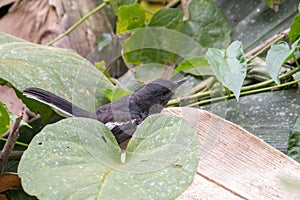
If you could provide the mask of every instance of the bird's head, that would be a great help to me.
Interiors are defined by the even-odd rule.
[[[134,95],[138,103],[139,107],[143,107],[143,109],[147,109],[148,108],[150,113],[157,113],[161,111],[163,107],[167,105],[168,102],[174,93],[174,92],[182,83],[186,81],[186,79],[185,79],[178,81],[172,81],[164,79],[158,79],[154,81],[147,84],[139,90],[138,91],[134,93]]]

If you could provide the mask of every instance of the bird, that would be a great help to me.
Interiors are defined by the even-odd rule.
[[[157,79],[147,84],[146,84],[140,89],[129,95],[121,98],[113,102],[103,105],[94,111],[87,111],[56,95],[48,91],[38,88],[33,87],[24,89],[23,94],[27,97],[39,101],[63,113],[69,117],[81,117],[95,119],[105,124],[110,129],[118,143],[119,144],[129,140],[134,133],[138,125],[142,123],[149,115],[159,113],[161,112],[173,95],[175,90],[183,83],[187,80],[183,79],[178,81],[173,81],[165,79]]]

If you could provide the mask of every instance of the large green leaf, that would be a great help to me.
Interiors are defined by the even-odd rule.
[[[0,103],[0,136],[8,130],[9,126],[10,119],[9,116],[8,111],[6,107],[6,105],[1,102]]]
[[[295,50],[300,40],[300,38],[293,43],[291,49],[289,46],[286,42],[279,42],[272,45],[267,54],[266,58],[266,62],[268,66],[268,70],[270,75],[274,81],[278,84],[279,84],[279,81],[278,76],[283,63],[284,63]]]
[[[184,21],[183,11],[179,9],[172,9],[164,8],[155,13],[146,28],[133,31],[133,35],[124,43],[124,57],[127,62],[137,65],[141,64],[150,63],[170,64],[182,62],[182,60],[200,56],[210,47],[218,47],[220,48],[228,46],[230,39],[230,28],[227,20],[220,10],[215,2],[210,0],[204,1],[192,1],[189,5],[189,18]]]
[[[163,64],[175,62],[174,61],[176,57],[183,58],[185,59],[195,57],[204,51],[203,47],[196,41],[192,38],[178,31],[170,29],[163,27],[147,27],[143,28],[140,28],[134,31],[134,33],[129,39],[125,41],[123,51],[126,61],[132,63],[136,64],[143,63],[159,63]]]
[[[216,76],[221,83],[233,92],[237,99],[239,98],[240,90],[242,86],[244,80],[246,76],[247,65],[245,57],[243,50],[242,43],[238,41],[234,41],[226,50],[227,51],[213,48],[208,49],[206,56],[206,58],[210,64]]]
[[[181,9],[177,8],[163,8],[161,9],[155,13],[151,19],[148,25],[151,27],[156,27],[160,26],[165,27],[171,29],[177,30],[181,30],[183,23],[183,12]]]
[[[18,171],[25,191],[42,199],[174,199],[191,184],[198,165],[199,142],[194,129],[183,119],[162,114],[149,116],[138,128],[133,140],[129,142],[127,149],[127,159],[125,163],[120,163],[120,150],[113,136],[106,126],[95,120],[79,118],[69,118],[47,127],[33,139],[21,160]]]
[[[140,30],[136,32],[125,44],[124,50],[128,53],[125,53],[125,57],[126,61],[138,65],[141,63],[160,63],[162,64],[173,63],[176,57],[181,54],[183,47],[181,40],[183,37],[179,35],[180,33],[179,31],[175,34],[167,34],[172,30],[176,30],[180,31],[183,24],[183,13],[181,9],[162,8],[162,9],[155,13],[148,24],[148,27],[162,27],[160,30],[167,29],[164,32],[158,31],[160,29],[153,29],[148,28],[148,31]],[[145,45],[137,49],[133,47],[133,49],[128,49],[128,46],[140,46],[148,43],[149,40],[153,45],[149,47]],[[144,37],[137,38],[141,33],[145,33]],[[171,37],[172,41],[167,37],[172,36],[174,37]],[[178,44],[182,44],[181,48]],[[136,45],[135,43],[141,43]],[[168,28],[170,31],[167,31]]]
[[[224,48],[228,46],[231,40],[230,35],[231,29],[228,21],[226,17],[220,9],[216,2],[212,0],[193,0],[188,4],[189,19],[185,23],[183,28],[183,32],[191,37],[199,43],[203,47],[207,49],[211,47],[220,48]],[[198,54],[199,57],[201,54]]]
[[[26,88],[31,87],[38,87],[53,92],[62,97],[85,109],[92,110],[102,104],[107,102],[102,93],[102,90],[113,87],[106,77],[100,72],[89,62],[74,52],[70,50],[50,47],[29,43],[0,32],[0,78],[5,80],[12,84],[17,90],[22,91]]]

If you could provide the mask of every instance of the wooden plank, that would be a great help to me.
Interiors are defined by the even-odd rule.
[[[296,194],[289,191],[281,185],[281,178],[292,178],[300,180],[300,164],[290,158],[253,135],[242,128],[232,123],[206,111],[193,108],[166,108],[163,112],[182,117],[191,123],[197,130],[201,144],[199,165],[197,174],[192,185],[178,199],[263,199],[282,200],[286,199],[290,200],[299,198]],[[224,196],[219,195],[223,192]]]
[[[177,200],[189,200],[193,199],[197,200],[199,199],[203,200],[204,199],[211,200],[215,199],[226,200],[243,200],[243,198],[242,198],[228,190],[222,187],[221,187],[216,183],[211,180],[208,179],[199,174],[197,174],[194,179],[192,186],[187,189]]]

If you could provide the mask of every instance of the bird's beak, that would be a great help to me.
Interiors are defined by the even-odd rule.
[[[186,80],[187,82],[187,78],[182,79],[177,81],[175,81],[176,85],[176,87],[178,87],[184,83]]]

